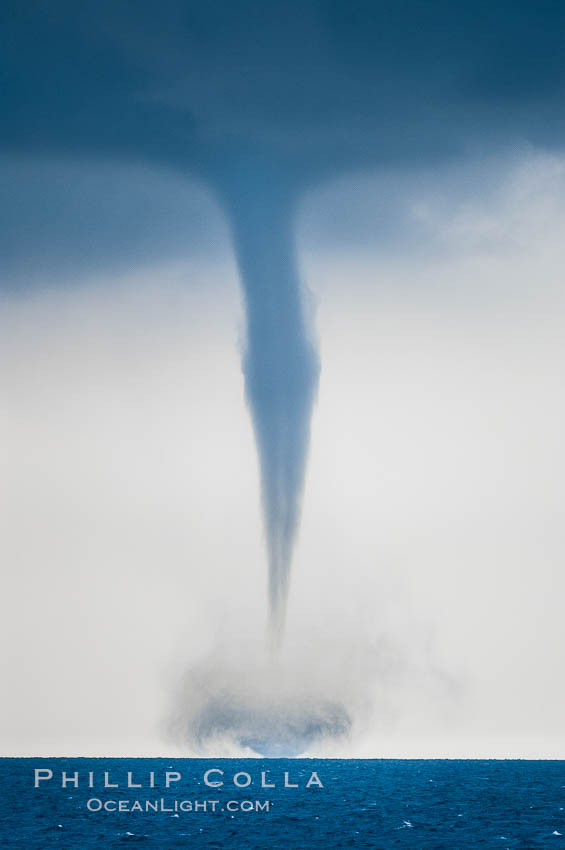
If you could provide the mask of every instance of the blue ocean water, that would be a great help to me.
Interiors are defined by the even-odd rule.
[[[1,850],[27,848],[114,848],[140,844],[144,848],[342,848],[455,848],[565,848],[565,762],[549,761],[227,759],[0,759],[2,790],[0,798]],[[204,783],[204,773],[213,769],[208,782],[225,782],[212,788]],[[262,779],[276,787],[261,787]],[[62,788],[62,771],[69,781]],[[315,775],[309,788],[305,787],[314,771]]]

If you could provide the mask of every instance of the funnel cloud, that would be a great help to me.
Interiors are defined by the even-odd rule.
[[[310,419],[318,382],[319,360],[310,335],[295,254],[291,200],[283,189],[277,193],[271,182],[271,192],[266,192],[264,185],[245,185],[232,192],[229,207],[247,318],[247,337],[243,362],[247,398],[253,421],[260,462],[262,497],[269,566],[269,594],[272,636],[275,642],[280,640],[284,619],[293,546],[298,528],[308,446]]]

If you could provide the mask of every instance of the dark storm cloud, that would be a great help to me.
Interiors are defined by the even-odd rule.
[[[205,245],[213,215],[196,216],[187,203],[192,187],[181,182],[181,174],[195,176],[216,190],[218,199],[233,212],[233,198],[225,202],[229,186],[247,181],[258,198],[282,183],[287,194],[296,194],[325,178],[375,167],[406,169],[425,166],[459,153],[496,148],[522,140],[544,146],[560,145],[565,136],[565,3],[561,0],[476,0],[472,2],[385,0],[292,0],[281,2],[162,0],[87,0],[83,3],[11,0],[0,8],[0,152],[118,161],[169,168],[177,177],[154,188],[154,233],[150,226],[150,204],[143,201],[144,189],[125,185],[126,177],[98,175],[109,191],[96,190],[97,175],[70,183],[46,172],[36,183],[8,160],[0,175],[4,202],[1,265],[7,273],[23,259],[56,270],[67,267],[73,254],[88,265],[90,256],[100,265],[141,252],[177,254],[186,236],[186,251]],[[385,211],[382,230],[390,235],[391,216]]]
[[[218,210],[206,191],[193,181],[179,180],[176,174],[164,170],[107,161],[84,162],[56,157],[35,158],[0,156],[0,188],[4,202],[0,207],[0,256],[5,278],[0,287],[29,287],[39,280],[59,283],[76,279],[79,273],[104,273],[110,264],[113,270],[126,270],[143,263],[161,260],[163,256],[173,260],[225,252],[226,238],[225,227]]]
[[[2,85],[4,101],[1,130],[4,145],[38,150],[83,151],[152,159],[203,172],[216,181],[240,166],[245,152],[277,162],[299,182],[341,167],[357,167],[386,158],[418,160],[456,149],[473,137],[484,140],[516,135],[544,143],[560,142],[563,120],[565,5],[557,0],[532,3],[528,0],[408,2],[404,0],[307,0],[264,3],[247,0],[199,3],[174,0],[127,2],[34,2],[3,5]]]

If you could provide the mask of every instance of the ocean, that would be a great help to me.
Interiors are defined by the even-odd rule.
[[[4,759],[0,759],[2,790],[0,805],[2,850],[37,848],[113,848],[139,844],[144,848],[342,848],[454,848],[565,848],[565,761],[432,760],[209,759]]]

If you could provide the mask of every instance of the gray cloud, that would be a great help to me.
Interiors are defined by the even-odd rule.
[[[0,288],[23,286],[28,288],[38,282],[57,284],[73,282],[87,274],[103,273],[111,268],[114,273],[158,261],[165,257],[170,261],[211,256],[228,258],[229,252],[229,237],[221,212],[207,189],[193,180],[184,179],[164,169],[98,160],[87,161],[48,157],[3,156],[0,160],[0,178],[4,199],[0,207]]]
[[[5,98],[2,126],[4,145],[38,150],[89,151],[104,155],[155,160],[194,170],[217,182],[242,164],[250,152],[282,167],[289,178],[303,183],[343,168],[357,168],[388,159],[402,162],[435,159],[471,143],[494,144],[521,136],[537,143],[562,143],[563,119],[559,105],[564,83],[564,15],[561,3],[547,0],[533,9],[528,1],[479,2],[422,4],[413,0],[356,0],[312,0],[265,4],[247,0],[235,4],[221,0],[209,3],[149,0],[56,5],[36,0],[23,9],[11,3],[3,8]]]

